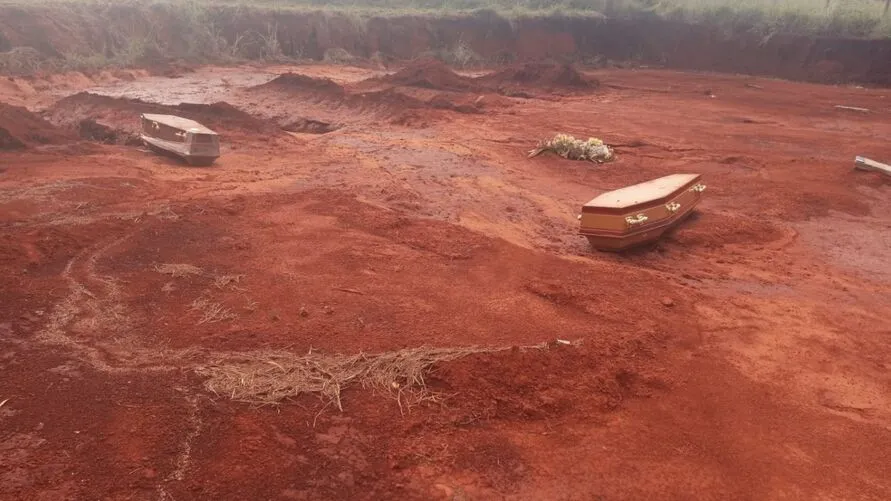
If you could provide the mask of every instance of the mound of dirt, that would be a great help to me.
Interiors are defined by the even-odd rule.
[[[254,89],[276,89],[339,96],[344,95],[345,91],[343,87],[330,79],[322,78],[316,78],[300,74],[292,73],[287,73],[279,76],[267,83],[254,87]]]
[[[461,91],[470,91],[479,90],[480,86],[472,79],[457,74],[446,65],[438,60],[425,60],[410,64],[394,74],[382,77],[378,80],[392,85],[418,87],[438,90]]]
[[[77,128],[78,135],[83,139],[108,144],[115,144],[133,146],[141,145],[142,141],[137,134],[114,128],[91,119],[84,119],[78,123]]]
[[[301,117],[283,125],[282,129],[289,132],[315,134],[324,134],[338,130],[341,126],[337,124]]]
[[[763,219],[755,219],[748,217],[740,217],[731,215],[711,214],[702,215],[693,214],[696,224],[683,225],[669,235],[666,241],[673,241],[690,248],[706,248],[715,249],[730,245],[763,245],[783,239],[791,231]]]
[[[239,128],[247,130],[256,130],[261,131],[273,128],[272,124],[253,116],[228,103],[222,101],[210,104],[181,103],[173,108],[173,114],[184,116],[213,127],[216,123],[220,128]]]
[[[350,95],[347,104],[353,107],[380,111],[393,110],[401,110],[425,108],[426,104],[424,101],[400,92],[391,88],[380,91],[376,91]]]
[[[412,65],[393,75],[368,79],[355,86],[345,88],[332,80],[291,73],[284,74],[265,84],[252,88],[257,91],[272,91],[278,93],[298,93],[307,99],[330,106],[351,108],[360,113],[370,113],[380,118],[403,123],[408,115],[415,124],[419,115],[426,115],[435,110],[448,110],[463,113],[480,113],[480,108],[472,100],[478,98],[474,95],[470,102],[452,90],[470,90],[477,88],[472,80],[455,74],[440,62],[425,62]],[[291,132],[325,133],[334,130],[329,124],[307,122],[301,119],[294,122],[280,122],[284,130]],[[403,87],[422,87],[428,90],[420,91]],[[441,94],[428,91],[443,90]]]
[[[446,95],[440,94],[431,99],[428,104],[435,109],[442,109],[449,110],[461,113],[470,114],[482,113],[482,109],[480,107],[478,102],[463,102],[452,98]]]
[[[597,88],[600,82],[595,79],[589,78],[580,73],[575,67],[569,64],[541,63],[526,63],[526,64],[511,66],[488,75],[482,76],[477,79],[484,84],[501,89],[521,86],[554,89],[564,88],[581,90]]]
[[[89,123],[85,126],[80,125],[85,121],[99,123],[115,131],[134,134],[140,130],[139,116],[144,113],[177,115],[197,121],[210,128],[220,131],[229,131],[271,133],[279,128],[269,122],[255,117],[225,102],[206,104],[183,103],[175,106],[164,105],[133,99],[109,97],[85,92],[81,92],[58,101],[49,111],[50,120],[58,125],[82,128],[87,135],[96,134],[95,140],[106,142],[107,138],[105,132],[99,131]]]
[[[400,92],[394,88],[384,90],[351,95],[346,101],[349,106],[365,110],[369,110],[389,116],[393,123],[405,123],[405,118],[407,114],[413,117],[427,115],[433,110],[448,110],[463,113],[481,113],[480,109],[472,103],[465,103],[455,100],[450,96],[443,94],[439,94],[427,100],[422,99]]]
[[[73,139],[70,135],[23,107],[14,106],[0,103],[0,150],[9,150],[22,149],[41,144],[59,144]]]

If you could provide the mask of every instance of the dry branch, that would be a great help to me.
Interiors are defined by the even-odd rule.
[[[305,394],[315,394],[342,409],[341,392],[348,387],[357,384],[387,393],[398,401],[401,408],[404,404],[409,406],[432,397],[426,386],[425,377],[436,363],[453,360],[473,354],[501,351],[507,348],[484,348],[474,347],[452,348],[431,348],[421,347],[377,354],[327,355],[311,352],[303,356],[284,352],[269,352],[243,355],[240,359],[225,359],[196,371],[207,378],[205,385],[210,392],[239,401],[261,404],[273,404]]]

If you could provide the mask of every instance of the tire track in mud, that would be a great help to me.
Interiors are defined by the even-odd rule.
[[[53,307],[46,325],[37,335],[37,340],[43,343],[66,348],[71,354],[97,371],[113,374],[154,371],[173,371],[179,367],[157,363],[137,368],[110,362],[113,357],[111,350],[96,343],[78,341],[66,332],[76,322],[96,333],[102,332],[109,320],[123,322],[126,314],[121,304],[114,300],[120,297],[119,288],[112,278],[97,275],[95,268],[100,257],[138,233],[138,227],[121,236],[86,249],[73,258],[69,260],[61,276],[69,285],[70,292],[68,296]],[[169,359],[169,353],[160,352],[158,356],[150,356],[147,350],[138,350],[140,355],[150,360]],[[92,282],[105,292],[94,292],[84,282]]]
[[[116,376],[132,374],[167,373],[180,370],[181,366],[162,363],[162,359],[171,362],[184,359],[185,352],[176,353],[165,350],[151,350],[136,346],[130,347],[125,356],[118,350],[111,349],[103,340],[81,341],[73,338],[65,331],[76,322],[89,325],[95,333],[103,333],[111,326],[110,333],[115,334],[127,328],[127,313],[120,301],[120,288],[113,277],[97,274],[96,263],[116,247],[138,234],[141,228],[137,227],[118,237],[106,240],[83,251],[69,261],[61,275],[69,284],[70,294],[53,308],[46,326],[36,335],[39,342],[64,349],[67,353],[96,371]],[[157,487],[159,501],[173,499],[165,489],[165,484],[183,480],[190,465],[192,447],[202,428],[202,422],[197,394],[189,387],[180,387],[188,407],[189,427],[179,444],[179,450],[172,470]]]

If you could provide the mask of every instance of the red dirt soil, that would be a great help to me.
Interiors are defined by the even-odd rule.
[[[72,136],[64,131],[59,129],[42,118],[29,111],[24,107],[8,105],[0,102],[0,150],[10,150],[21,149],[44,144],[57,144],[72,140]]]
[[[572,64],[542,63],[526,63],[499,70],[479,78],[478,80],[490,86],[501,89],[512,87],[534,87],[553,90],[560,89],[571,89],[580,90],[597,88],[600,84],[596,79],[583,75]]]
[[[585,76],[604,82],[597,94],[544,95],[466,114],[431,109],[432,93],[471,101],[480,95],[402,87],[382,91],[425,103],[409,110],[429,126],[419,129],[381,120],[384,112],[351,104],[362,94],[347,82],[345,106],[299,99],[285,92],[240,88],[218,91],[232,107],[170,107],[85,94],[60,100],[46,115],[67,123],[95,116],[120,127],[142,108],[196,113],[238,137],[212,168],[189,168],[132,147],[108,144],[0,152],[0,372],[0,499],[219,500],[267,499],[544,500],[891,499],[891,396],[887,249],[891,247],[891,179],[851,169],[855,154],[891,160],[889,91],[799,84],[743,77],[640,70],[608,70]],[[256,406],[207,389],[206,367],[238,368],[243,357],[269,358],[269,350],[320,356],[380,352],[425,346],[503,348],[435,365],[425,380],[437,399],[410,405],[405,395],[356,384],[342,390],[343,411],[305,393],[273,406]],[[652,247],[623,254],[593,253],[577,232],[578,208],[601,192],[676,172],[700,172],[708,187],[695,215]],[[598,166],[554,157],[525,158],[528,148],[558,131],[602,138],[617,149],[617,161]],[[271,142],[248,128],[298,116],[344,126],[328,134],[288,135]],[[306,72],[354,77],[355,68],[312,66]],[[142,96],[170,91],[140,77]],[[869,114],[838,111],[836,103],[869,108]],[[255,68],[214,69],[234,78]]]
[[[376,80],[394,85],[418,87],[437,90],[458,91],[480,91],[480,86],[473,79],[459,75],[441,61],[435,60],[424,60],[410,63],[395,73]]]
[[[175,106],[169,106],[145,102],[138,99],[115,98],[85,92],[81,92],[59,100],[47,112],[47,117],[54,123],[65,126],[77,126],[85,119],[97,120],[105,124],[111,125],[129,133],[139,133],[141,126],[139,120],[140,114],[147,113],[176,115],[195,120],[204,125],[223,133],[247,134],[274,134],[278,128],[273,124],[255,117],[225,102],[206,104],[183,103]]]
[[[266,89],[271,88],[296,92],[306,92],[323,95],[332,98],[336,98],[342,96],[345,92],[343,87],[329,79],[323,78],[316,78],[296,73],[287,73],[277,77],[269,82],[256,87],[258,89]]]
[[[273,101],[281,101],[284,95],[299,95],[303,101],[322,105],[331,109],[350,108],[360,113],[371,114],[397,124],[415,125],[435,117],[430,110],[446,110],[461,113],[480,113],[479,96],[473,96],[468,100],[465,96],[449,92],[440,92],[425,95],[406,91],[399,87],[421,87],[427,90],[446,90],[450,88],[448,76],[444,76],[445,71],[463,83],[462,78],[440,63],[427,63],[407,67],[404,72],[379,78],[371,78],[346,87],[326,78],[317,78],[295,73],[288,73],[275,78],[267,83],[248,89],[249,95],[269,98]],[[431,82],[431,86],[417,85],[424,82]]]

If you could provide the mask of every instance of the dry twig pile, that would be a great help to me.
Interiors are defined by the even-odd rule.
[[[229,359],[198,369],[198,373],[208,378],[205,384],[209,391],[240,401],[263,404],[270,404],[309,393],[317,394],[342,410],[341,391],[356,383],[389,393],[402,407],[433,398],[426,388],[424,377],[434,364],[457,359],[471,354],[500,351],[505,348],[427,348],[421,347],[377,354],[327,355],[311,352],[305,355],[296,355],[284,352],[274,352],[246,354],[239,360]]]

